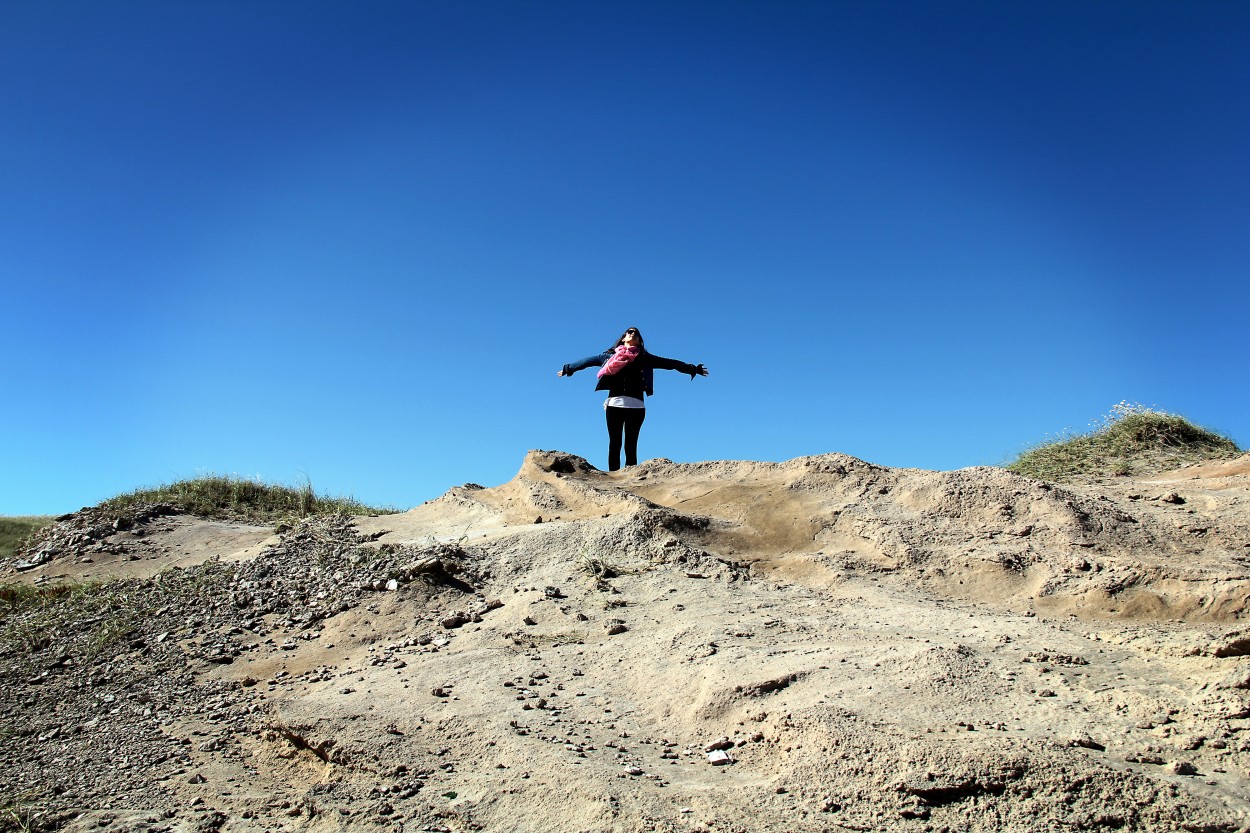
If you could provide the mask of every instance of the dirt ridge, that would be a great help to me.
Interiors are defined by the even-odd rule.
[[[948,472],[885,468],[837,453],[780,462],[651,460],[614,474],[560,451],[530,451],[512,481],[488,489],[469,483],[398,516],[312,518],[277,535],[158,512],[110,528],[105,518],[67,516],[41,540],[40,559],[9,578],[37,586],[117,575],[96,589],[8,612],[0,626],[0,703],[12,764],[0,771],[0,795],[32,829],[182,831],[306,830],[733,831],[1250,830],[1250,655],[1246,603],[1250,583],[1250,477],[1241,460],[1153,479],[1055,485],[985,466]]]

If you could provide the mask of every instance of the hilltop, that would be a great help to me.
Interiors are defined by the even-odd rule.
[[[281,529],[202,518],[159,503],[67,515],[12,567],[0,642],[0,712],[9,731],[0,787],[13,828],[92,830],[789,831],[1246,830],[1250,713],[1250,510],[1250,455],[1169,472],[1058,484],[987,466],[946,472],[886,468],[836,453],[778,463],[650,461],[612,475],[561,451],[530,451],[513,480],[488,489],[469,483],[402,514],[312,517]]]

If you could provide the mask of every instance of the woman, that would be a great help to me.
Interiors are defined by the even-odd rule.
[[[689,374],[693,380],[696,375],[707,376],[709,371],[701,364],[695,365],[653,355],[645,350],[642,336],[636,328],[628,328],[611,348],[603,353],[564,366],[556,375],[563,377],[592,366],[599,366],[597,390],[606,390],[609,396],[604,405],[609,439],[609,471],[620,470],[620,454],[623,438],[627,466],[637,465],[637,443],[640,429],[645,418],[645,403],[643,397],[653,393],[653,372],[655,368],[680,371]]]

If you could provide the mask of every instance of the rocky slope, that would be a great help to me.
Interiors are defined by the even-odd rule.
[[[401,515],[310,520],[281,534],[145,509],[119,521],[85,511],[64,519],[13,567],[10,579],[42,588],[41,601],[8,607],[0,628],[0,712],[7,741],[0,796],[11,827],[136,830],[749,831],[1250,830],[1250,629],[1245,628],[1250,572],[1250,457],[1155,478],[1061,487],[986,467],[947,472],[882,468],[836,453],[781,463],[654,461],[611,475],[562,452],[530,452],[514,480],[490,489],[467,485]],[[118,578],[69,593],[49,588],[105,575]]]

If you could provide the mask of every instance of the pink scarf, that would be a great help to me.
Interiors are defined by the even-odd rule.
[[[622,344],[616,347],[614,355],[607,360],[597,373],[597,378],[616,374],[630,363],[640,352],[639,348]]]

